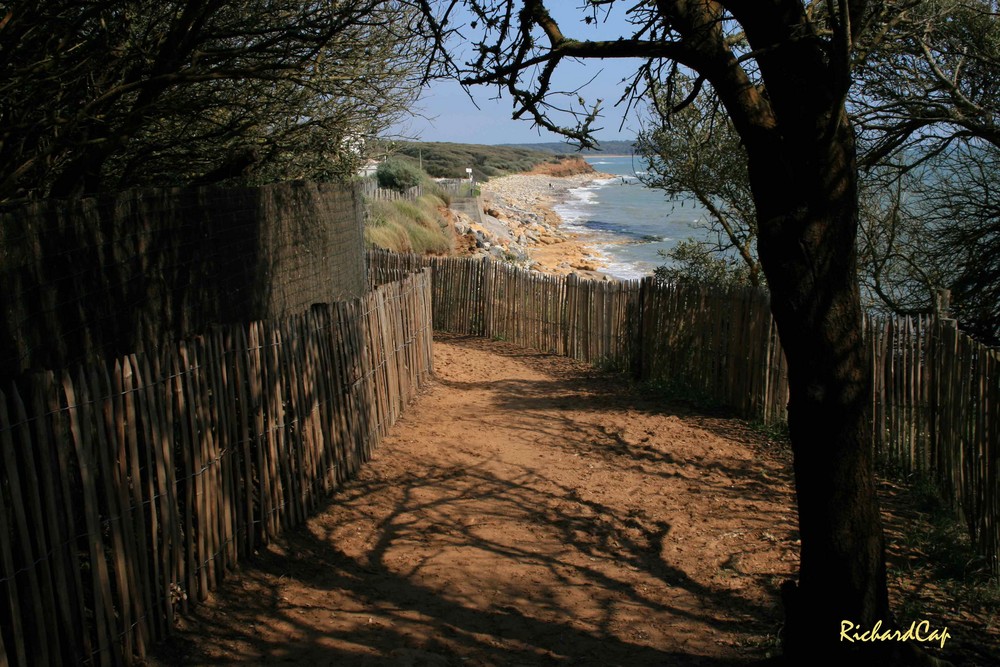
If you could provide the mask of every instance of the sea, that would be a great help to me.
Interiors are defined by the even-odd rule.
[[[646,173],[642,159],[631,157],[589,156],[586,160],[599,172],[610,176],[570,190],[568,199],[554,208],[563,220],[563,227],[586,237],[606,261],[603,272],[620,279],[635,279],[651,274],[657,266],[668,262],[661,254],[679,242],[690,237],[704,238],[705,230],[697,225],[704,219],[705,211],[692,199],[670,200],[662,190],[646,187],[640,180]]]

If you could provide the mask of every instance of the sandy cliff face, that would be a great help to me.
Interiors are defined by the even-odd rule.
[[[540,175],[556,177],[565,177],[583,175],[594,175],[596,172],[591,164],[581,157],[576,156],[564,158],[557,163],[546,163],[538,165],[527,174],[532,175]]]

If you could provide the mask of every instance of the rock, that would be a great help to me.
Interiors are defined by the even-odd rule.
[[[512,244],[507,248],[507,252],[512,255],[515,260],[519,262],[524,262],[528,260],[528,255],[526,250],[516,244]]]

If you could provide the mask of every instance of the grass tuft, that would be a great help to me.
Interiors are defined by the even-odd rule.
[[[447,206],[442,198],[433,194],[427,194],[414,201],[401,200],[391,201],[378,200],[369,202],[368,218],[365,230],[366,245],[403,253],[410,252],[421,254],[450,254],[454,248],[454,236],[442,211]]]

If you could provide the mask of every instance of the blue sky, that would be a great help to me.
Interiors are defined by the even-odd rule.
[[[530,120],[512,120],[512,101],[507,95],[498,99],[496,87],[478,87],[470,89],[472,100],[456,81],[437,81],[425,89],[415,111],[418,115],[395,130],[407,137],[427,141],[446,141],[483,144],[548,142],[564,140],[558,135],[533,127]],[[573,91],[587,83],[578,93],[589,103],[602,99],[602,116],[596,126],[605,128],[595,133],[598,139],[633,139],[640,126],[641,114],[634,109],[624,118],[625,104],[615,106],[624,88],[623,78],[631,79],[639,62],[632,60],[606,60],[581,63],[563,62],[556,74],[554,89]],[[591,39],[614,39],[629,32],[620,11],[597,24],[585,25],[582,21],[584,15],[576,1],[558,0],[549,3],[551,11],[567,36]],[[558,119],[563,124],[570,124],[569,116]],[[462,49],[462,43],[456,42],[452,49]]]

